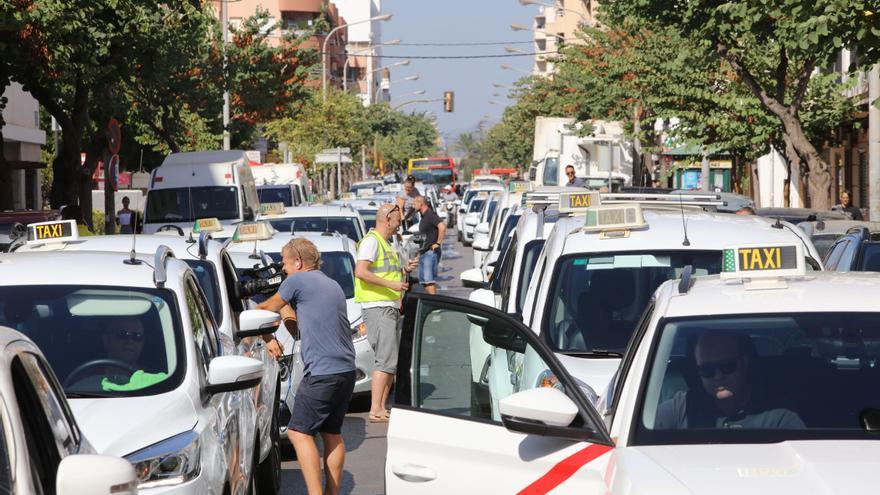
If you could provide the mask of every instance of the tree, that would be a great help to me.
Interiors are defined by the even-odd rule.
[[[369,128],[368,132],[373,138],[374,154],[386,163],[386,169],[404,170],[410,158],[433,155],[436,149],[437,137],[437,131],[432,121],[423,113],[405,113],[393,110],[387,105],[372,105],[366,108],[366,118]],[[374,163],[374,168],[378,165]]]
[[[11,210],[14,208],[13,199],[11,169],[9,167],[2,144],[0,144],[0,210]],[[8,99],[4,94],[11,82],[11,67],[0,59],[0,143],[3,143],[3,128],[5,125],[5,120],[3,117],[3,112],[7,104]]]
[[[877,61],[880,50],[880,31],[872,2],[861,0],[838,1],[778,0],[734,0],[726,2],[681,2],[670,0],[616,0],[607,2],[602,6],[613,23],[635,22],[643,29],[671,29],[681,38],[706,49],[727,63],[737,78],[760,103],[761,107],[779,120],[788,160],[799,166],[802,162],[808,172],[808,188],[813,207],[823,209],[831,207],[830,186],[832,178],[828,165],[820,156],[805,129],[802,114],[815,69],[832,65],[841,49],[848,46],[858,50],[861,67],[869,67]]]

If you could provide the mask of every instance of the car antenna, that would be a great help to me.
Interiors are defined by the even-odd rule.
[[[772,227],[777,229],[781,229],[783,228],[783,224],[781,222],[781,216],[777,216],[776,221],[772,226]]]
[[[685,246],[690,246],[690,244],[687,233],[687,229],[682,198],[681,192],[678,193],[679,198],[679,202],[684,234],[684,239],[682,245]]]
[[[129,259],[123,261],[124,264],[131,265],[139,265],[143,262],[136,258],[136,245],[137,223],[137,214],[139,210],[137,208],[132,212],[133,217],[131,222],[132,226],[132,244]],[[140,201],[142,197],[138,195],[138,205],[140,208]]]

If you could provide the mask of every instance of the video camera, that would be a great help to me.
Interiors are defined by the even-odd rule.
[[[269,297],[277,291],[286,276],[282,269],[282,263],[276,262],[266,265],[253,267],[242,271],[243,276],[249,277],[249,280],[239,280],[238,285],[238,293],[240,298],[251,298],[258,295]]]

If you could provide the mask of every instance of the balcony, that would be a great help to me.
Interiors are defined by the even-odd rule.
[[[280,11],[291,11],[304,12],[321,13],[324,2],[323,0],[279,0],[278,7]]]

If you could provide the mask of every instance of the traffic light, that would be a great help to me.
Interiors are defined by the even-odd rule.
[[[450,91],[445,91],[443,99],[444,105],[444,112],[453,112],[454,108],[454,92]]]

